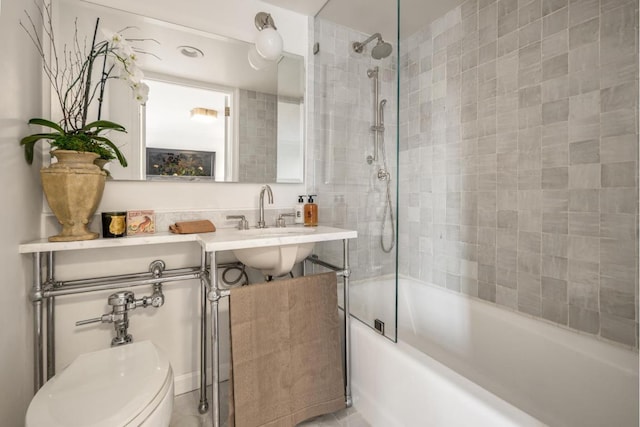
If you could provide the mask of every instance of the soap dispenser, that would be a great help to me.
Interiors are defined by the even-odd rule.
[[[316,195],[309,195],[308,202],[304,206],[304,226],[318,226],[318,207],[316,203],[314,203],[313,197],[316,197]]]
[[[298,203],[295,207],[295,218],[294,222],[297,224],[302,224],[305,222],[304,207],[304,195],[299,195],[298,198]]]

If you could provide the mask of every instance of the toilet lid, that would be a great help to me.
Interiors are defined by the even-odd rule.
[[[172,380],[172,371],[167,357],[150,341],[143,341],[80,355],[66,368],[47,382],[36,394],[29,407],[26,417],[26,426],[77,427],[110,427],[127,425],[149,406],[158,402],[157,396],[161,393],[166,393],[167,386]]]

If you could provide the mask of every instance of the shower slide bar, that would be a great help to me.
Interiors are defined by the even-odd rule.
[[[374,100],[373,104],[374,122],[370,129],[374,134],[374,152],[373,156],[369,155],[367,158],[367,163],[370,164],[378,162],[380,145],[381,134],[383,134],[385,129],[384,124],[384,108],[387,102],[387,99],[379,100],[379,67],[377,66],[367,71],[367,76],[373,79],[373,84]]]

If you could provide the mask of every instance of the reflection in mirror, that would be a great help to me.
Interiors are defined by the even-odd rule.
[[[103,118],[122,124],[129,132],[121,135],[111,135],[129,162],[129,167],[123,168],[113,162],[107,166],[113,178],[119,180],[169,180],[272,183],[276,182],[301,183],[303,179],[304,151],[304,60],[301,56],[285,53],[280,61],[261,71],[254,70],[248,63],[247,54],[252,44],[94,4],[75,0],[57,0],[59,33],[58,45],[72,39],[76,24],[80,35],[90,35],[98,16],[102,30],[124,31],[126,38],[145,39],[140,47],[148,54],[139,54],[139,62],[145,73],[145,82],[151,87],[146,107],[140,108],[132,102],[127,86],[116,80],[110,82],[104,104]],[[203,123],[196,111],[208,111]]]
[[[154,80],[150,77],[145,80],[154,95],[143,109],[146,166],[144,171],[148,180],[174,178],[225,181],[233,181],[233,167],[226,168],[227,158],[226,153],[233,138],[228,123],[229,116],[225,113],[230,107],[233,91],[229,89],[191,86],[173,81]]]

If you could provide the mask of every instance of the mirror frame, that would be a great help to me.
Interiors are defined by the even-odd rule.
[[[187,31],[188,33],[216,39],[223,39],[250,46],[248,42],[236,38],[197,29],[186,25],[169,22],[124,9],[86,0],[49,0],[53,5],[53,19],[59,22],[61,2],[71,4],[75,3],[79,6],[98,9],[104,9],[119,13],[128,14],[157,24]],[[309,89],[307,56],[298,54],[289,54],[300,58],[302,69],[301,80],[303,87],[303,99],[301,127],[302,131],[301,150],[301,180],[297,182],[291,181],[273,181],[269,182],[257,181],[228,181],[224,181],[200,180],[196,182],[253,184],[263,183],[276,184],[305,184],[308,161],[307,157],[308,153],[307,146],[309,118]],[[154,80],[163,80],[171,82],[189,80],[179,76],[172,76],[157,72],[144,69],[145,74]],[[220,87],[231,88],[211,82],[201,82],[194,80],[195,84],[189,84],[196,87],[200,84],[204,87]],[[156,182],[156,179],[125,179],[114,180],[120,182]],[[43,150],[43,164],[49,164],[52,159],[47,150]],[[235,138],[239,138],[238,120],[233,120]],[[52,96],[50,96],[50,111],[55,112],[57,107]],[[138,121],[142,122],[144,115],[142,111],[144,107],[135,107],[141,111],[138,115]],[[237,96],[233,108],[238,112]],[[190,182],[195,180],[178,180],[174,182]],[[141,140],[143,136],[142,126],[139,127]],[[140,146],[141,151],[144,151],[144,147]],[[232,88],[237,92],[239,88]],[[238,150],[237,143],[234,150]],[[168,183],[169,180],[160,180]]]

